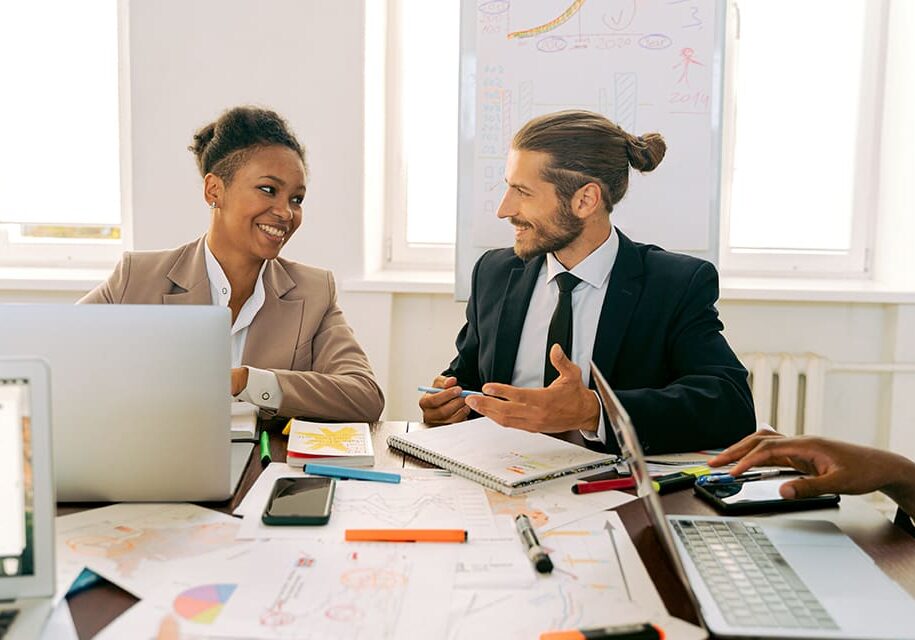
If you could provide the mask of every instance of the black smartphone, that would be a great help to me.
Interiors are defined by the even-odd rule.
[[[797,478],[797,475],[789,478],[770,478],[722,484],[694,485],[694,491],[701,498],[710,503],[720,512],[730,515],[812,509],[836,506],[841,498],[836,494],[824,494],[816,497],[785,500],[779,493],[779,487],[784,483]]]
[[[335,486],[335,479],[320,477],[277,478],[262,516],[263,523],[270,525],[318,525],[325,524],[329,521]]]

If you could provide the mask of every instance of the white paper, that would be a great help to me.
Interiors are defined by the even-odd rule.
[[[256,432],[256,425],[259,408],[255,405],[251,403],[240,401],[234,401],[230,403],[230,429],[234,437],[244,436],[253,438]]]
[[[61,599],[55,606],[44,626],[40,636],[41,640],[78,640],[79,637],[76,631],[72,618],[68,603],[65,599]]]
[[[534,638],[544,631],[666,619],[666,609],[618,515],[612,511],[596,515],[538,534],[555,567],[550,575],[536,575],[533,584],[513,589],[463,589],[455,591],[447,636],[454,639],[488,637],[511,638]]]
[[[471,540],[477,537],[488,538],[494,537],[495,525],[483,488],[471,481],[437,470],[403,470],[400,484],[350,480],[337,482],[329,524],[321,526],[271,526],[261,523],[262,506],[252,502],[245,507],[243,523],[238,533],[239,539],[320,539],[330,541],[343,541],[345,529],[438,528],[466,529]]]
[[[527,515],[535,529],[547,531],[602,511],[615,508],[636,499],[633,495],[619,491],[610,491],[579,495],[573,494],[570,489],[578,480],[569,478],[552,482],[527,493],[511,496],[490,490],[485,491],[494,515],[508,515],[513,518],[522,513]]]
[[[665,633],[666,640],[705,640],[708,636],[707,632],[702,628],[675,617],[670,616],[666,618],[659,618],[651,621],[660,627]]]
[[[221,558],[223,553],[244,545],[236,539],[240,521],[230,516],[190,504],[156,504],[122,503],[56,518],[56,523],[58,592],[65,592],[84,566],[140,598],[160,584],[161,580],[188,559],[200,557]]]
[[[101,638],[149,637],[167,614],[178,618],[183,638],[200,635],[245,638],[350,639],[444,637],[447,621],[457,545],[371,544],[329,544],[273,541],[250,545],[229,562],[218,563],[195,560],[184,564],[158,591],[145,599],[133,615],[125,614],[106,629]]]
[[[460,546],[457,552],[454,583],[455,589],[523,589],[532,586],[537,578],[536,573],[515,530],[514,523],[507,516],[498,516],[497,527],[501,532],[499,541],[471,541]]]

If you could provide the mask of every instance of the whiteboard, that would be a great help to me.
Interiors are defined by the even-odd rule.
[[[724,0],[462,0],[458,195],[455,290],[456,300],[468,299],[472,266],[486,249],[513,245],[511,225],[495,216],[504,191],[504,167],[513,134],[530,118],[571,107],[599,112],[635,135],[659,131],[667,143],[667,155],[655,171],[644,174],[632,170],[628,194],[614,208],[611,221],[633,239],[717,261],[721,148],[722,92],[725,31]]]

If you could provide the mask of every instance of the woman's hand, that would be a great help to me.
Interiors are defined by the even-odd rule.
[[[773,438],[784,439],[784,435],[773,430],[769,427],[765,427],[739,441],[708,461],[709,466],[717,467],[737,462],[746,456],[761,443]],[[781,466],[792,467],[804,473],[814,473],[805,459],[791,459],[786,457],[767,464],[774,466]]]
[[[820,437],[805,436],[788,438],[772,434],[757,433],[741,441],[710,461],[717,466],[735,460],[739,460],[730,473],[736,476],[755,466],[768,465],[791,466],[813,477],[791,480],[781,485],[780,494],[787,499],[810,497],[826,493],[863,494],[879,490],[895,501],[908,514],[915,513],[915,463],[900,455],[870,447],[841,442]]]
[[[235,396],[245,389],[248,381],[248,367],[240,367],[231,369],[231,395]]]

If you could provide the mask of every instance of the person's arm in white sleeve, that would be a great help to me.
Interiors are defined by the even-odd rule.
[[[276,374],[271,371],[248,366],[248,378],[246,387],[236,395],[235,399],[252,403],[263,409],[277,410],[281,404],[283,396]]]

